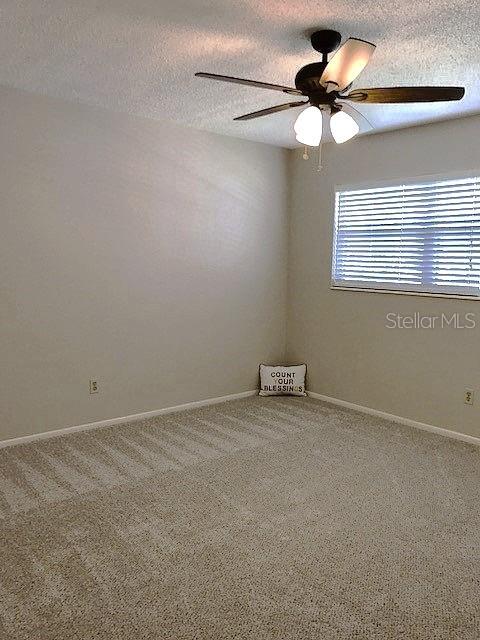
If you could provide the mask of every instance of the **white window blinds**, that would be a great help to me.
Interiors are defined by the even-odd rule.
[[[332,275],[332,286],[343,287],[480,296],[480,176],[452,180],[436,180],[357,190],[336,191],[336,209]]]

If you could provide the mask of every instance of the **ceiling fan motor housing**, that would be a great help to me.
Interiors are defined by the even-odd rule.
[[[314,49],[322,54],[322,61],[306,65],[300,69],[295,78],[295,87],[311,99],[312,104],[332,104],[336,97],[331,93],[327,93],[325,89],[319,81],[328,62],[328,54],[337,49],[341,41],[341,36],[339,32],[331,30],[321,30],[314,32],[311,36],[311,42]]]
[[[295,80],[295,85],[298,90],[307,95],[314,92],[324,90],[323,86],[320,83],[320,79],[327,63],[323,62],[315,62],[307,65],[301,68],[296,75]]]

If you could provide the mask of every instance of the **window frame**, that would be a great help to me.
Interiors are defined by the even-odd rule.
[[[408,178],[400,177],[383,180],[365,181],[354,183],[348,183],[334,184],[334,190],[333,197],[334,209],[331,245],[331,266],[330,289],[337,291],[350,291],[383,294],[441,298],[476,301],[480,301],[480,293],[476,294],[459,293],[454,291],[450,292],[442,291],[443,292],[427,291],[420,288],[405,289],[406,285],[389,284],[388,288],[368,287],[361,281],[352,285],[335,284],[334,275],[336,252],[336,235],[338,214],[337,205],[337,193],[343,191],[352,191],[366,189],[373,189],[385,187],[393,187],[401,185],[412,185],[427,182],[443,181],[476,178],[480,179],[480,167],[476,170],[458,171],[430,174],[423,174]]]

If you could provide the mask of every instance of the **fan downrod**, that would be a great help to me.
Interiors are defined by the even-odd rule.
[[[311,63],[301,68],[298,72],[295,78],[295,87],[305,95],[309,97],[313,104],[332,104],[335,99],[334,93],[327,93],[320,81],[324,70],[328,62],[328,54],[337,49],[341,42],[341,34],[333,30],[321,30],[314,32],[311,36],[311,43],[313,48],[322,54],[322,60],[319,62]]]
[[[341,35],[339,32],[332,30],[320,30],[315,32],[311,36],[311,43],[313,48],[324,55],[326,55],[338,48],[341,42]]]

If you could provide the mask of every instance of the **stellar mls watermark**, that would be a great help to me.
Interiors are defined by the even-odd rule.
[[[423,315],[416,311],[413,315],[401,315],[397,313],[390,313],[386,314],[386,328],[391,329],[463,329],[474,329],[476,326],[476,314],[472,313],[467,313],[463,314],[455,313],[450,315],[443,313],[440,315]]]

